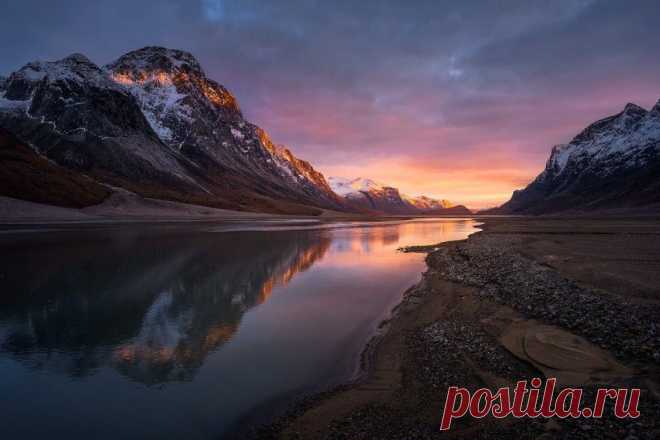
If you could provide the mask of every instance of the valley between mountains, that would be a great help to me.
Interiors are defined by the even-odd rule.
[[[187,218],[217,218],[271,214],[294,216],[470,215],[473,211],[453,201],[404,195],[395,187],[363,177],[326,177],[310,163],[294,155],[288,147],[275,143],[263,129],[245,119],[236,98],[223,86],[207,77],[201,65],[189,52],[159,47],[147,47],[127,53],[103,67],[77,53],[55,62],[32,61],[0,81],[0,215],[9,222],[17,219],[88,220],[98,217]],[[514,192],[510,201],[480,214],[509,214],[652,213],[660,210],[660,102],[649,111],[630,103],[619,113],[593,123],[566,144],[553,147],[545,168],[525,189]]]
[[[228,211],[313,216],[330,213],[337,215],[370,214],[462,214],[471,212],[462,206],[447,205],[428,197],[403,199],[394,187],[369,188],[350,195],[333,191],[326,178],[308,162],[297,157],[287,147],[275,143],[263,129],[245,119],[235,97],[224,87],[208,77],[196,59],[187,52],[159,47],[146,47],[126,54],[100,68],[82,54],[74,54],[55,62],[30,62],[0,82],[0,155],[3,165],[0,175],[1,191],[5,215],[18,210],[29,217],[68,215],[61,208],[83,209],[96,206],[95,213],[144,213],[144,206],[157,207],[174,216],[226,216]]]

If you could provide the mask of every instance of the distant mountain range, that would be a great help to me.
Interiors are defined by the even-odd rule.
[[[101,68],[79,53],[55,62],[30,62],[0,82],[0,195],[53,205],[80,208],[99,204],[121,188],[145,197],[232,210],[314,215],[330,210],[349,212],[398,214],[470,214],[466,207],[426,197],[407,197],[394,187],[363,178],[347,179],[326,177],[282,145],[275,144],[264,130],[244,119],[235,97],[223,86],[208,78],[196,59],[187,52],[149,46],[129,53]],[[591,124],[567,144],[554,147],[544,170],[527,188],[515,192],[508,203],[484,213],[536,214],[612,210],[660,210],[660,102],[649,111],[629,103],[622,112]]]
[[[542,173],[524,189],[514,192],[512,198],[500,207],[483,213],[534,214],[607,211],[660,211],[660,100],[656,105],[649,111],[634,104],[627,104],[622,112],[593,123],[576,136],[570,143],[554,147]]]
[[[358,178],[350,179],[338,177],[329,177],[328,181],[334,192],[344,198],[346,204],[360,210],[371,211],[393,214],[471,214],[470,210],[461,205],[455,205],[446,200],[437,200],[424,196],[412,197],[401,194],[397,188],[365,178]]]
[[[159,47],[147,47],[128,53],[100,68],[82,54],[74,54],[55,62],[30,62],[0,82],[0,158],[4,164],[0,171],[1,195],[54,205],[80,208],[100,203],[118,188],[146,197],[233,210],[315,215],[325,210],[398,213],[436,212],[451,208],[428,198],[402,200],[395,188],[367,192],[374,204],[359,204],[354,198],[335,193],[321,173],[284,146],[275,144],[265,131],[245,119],[234,96],[224,87],[207,77],[197,60],[187,52]]]

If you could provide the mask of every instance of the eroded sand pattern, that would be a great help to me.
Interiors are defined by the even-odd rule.
[[[554,326],[542,325],[533,320],[523,320],[512,323],[501,338],[501,343],[516,356],[531,363],[543,373],[545,377],[556,377],[560,385],[579,385],[609,382],[614,379],[619,380],[633,375],[634,371],[625,367],[619,363],[608,353],[581,337]]]

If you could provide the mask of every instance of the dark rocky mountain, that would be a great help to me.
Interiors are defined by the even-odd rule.
[[[109,196],[111,191],[90,178],[84,175],[56,164],[37,153],[30,147],[19,141],[10,133],[0,128],[0,161],[2,168],[0,175],[0,195],[20,199],[26,199],[38,203],[76,208],[80,208],[101,203],[105,198]]]
[[[542,214],[546,213],[606,210],[660,211],[660,101],[649,111],[634,104],[627,104],[622,112],[593,123],[579,134],[568,144],[555,146],[552,150],[544,171],[529,185],[523,190],[515,191],[510,201],[488,213]]]
[[[408,215],[423,214],[471,214],[470,210],[461,205],[455,205],[446,200],[437,200],[424,196],[412,197],[401,194],[397,188],[368,179],[362,178],[349,179],[337,177],[329,177],[328,180],[333,191],[343,197],[346,204],[360,210],[391,214],[404,214]]]
[[[75,54],[57,62],[31,62],[0,82],[0,126],[42,155],[60,166],[81,173],[102,184],[122,187],[144,196],[230,209],[307,214],[321,213],[318,208],[343,209],[342,201],[332,192],[323,176],[308,163],[295,157],[287,148],[274,144],[263,130],[244,119],[235,98],[224,87],[209,79],[193,56],[186,52],[156,47],[148,47],[129,53],[101,69],[83,55]]]

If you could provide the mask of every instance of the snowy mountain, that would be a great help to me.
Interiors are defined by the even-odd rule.
[[[649,111],[634,104],[627,104],[622,112],[593,123],[579,134],[568,144],[555,146],[552,150],[544,171],[525,189],[515,192],[510,200],[496,211],[508,213],[530,213],[535,214],[564,211],[579,211],[621,209],[647,210],[660,208],[660,101]]]
[[[343,197],[347,204],[359,210],[399,214],[406,213],[410,210],[410,206],[401,198],[398,189],[366,179],[359,178],[355,179],[347,179],[335,177],[330,177],[329,180],[330,185],[334,192]]]
[[[58,165],[84,173],[99,182],[124,188],[145,196],[232,209],[301,213],[321,212],[308,206],[342,209],[342,201],[330,188],[322,175],[308,163],[295,157],[287,148],[274,144],[263,130],[244,119],[236,100],[227,89],[207,77],[196,59],[187,52],[157,47],[148,47],[128,53],[101,69],[83,55],[75,54],[58,61],[29,63],[0,82],[0,126]]]
[[[369,179],[361,178],[349,179],[338,177],[329,177],[328,181],[332,189],[335,193],[344,197],[364,197],[363,192],[376,191],[381,190],[387,186]]]
[[[429,213],[446,214],[471,214],[468,209],[460,205],[456,206],[446,200],[436,200],[425,196],[417,197],[410,197],[400,193],[397,188],[365,178],[358,178],[350,179],[338,177],[329,177],[328,181],[334,192],[343,197],[347,204],[361,210],[368,211],[374,211],[391,214],[425,214]]]
[[[437,200],[426,196],[412,197],[407,196],[403,195],[404,201],[418,209],[426,211],[455,208],[457,206],[449,201],[444,199]]]

